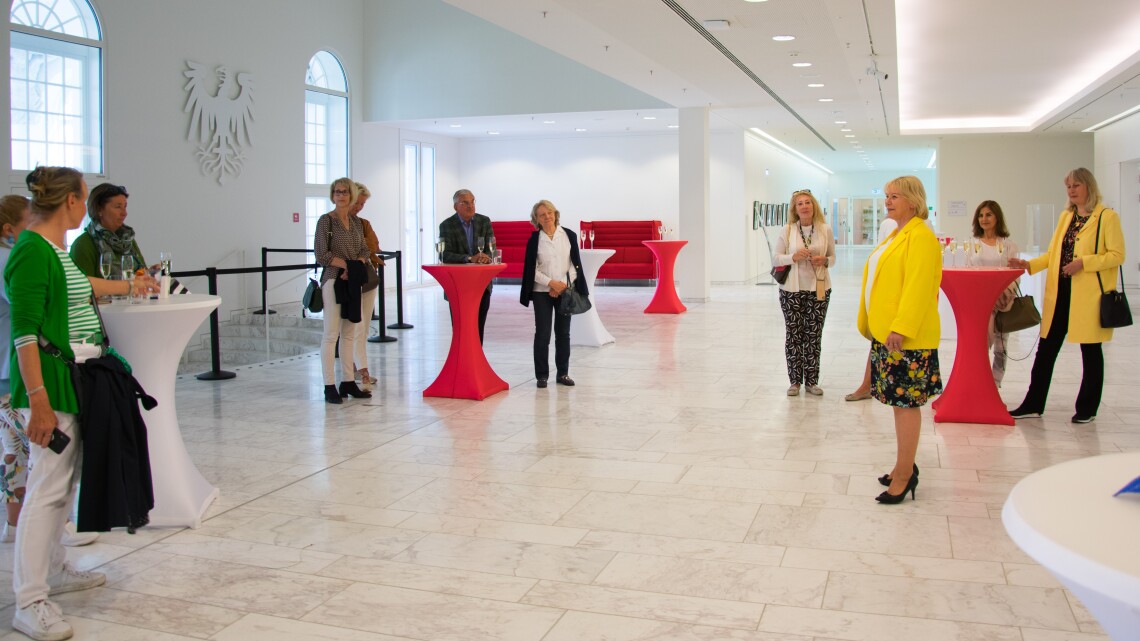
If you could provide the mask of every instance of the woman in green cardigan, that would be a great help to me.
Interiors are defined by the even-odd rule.
[[[29,475],[15,547],[13,581],[17,604],[13,627],[33,638],[69,638],[72,630],[58,606],[47,599],[50,594],[93,588],[106,582],[104,574],[77,570],[66,563],[60,539],[74,499],[79,476],[81,434],[77,419],[78,401],[65,362],[42,354],[38,342],[40,336],[58,347],[64,356],[81,361],[99,355],[102,338],[99,319],[91,302],[92,295],[147,293],[154,281],[143,275],[131,281],[90,279],[82,274],[63,249],[66,232],[78,226],[84,217],[87,189],[80,172],[70,168],[40,167],[29,174],[26,181],[31,194],[31,222],[14,245],[3,276],[10,302],[11,332],[15,355],[11,375],[11,406],[20,409],[31,446]],[[49,450],[49,444],[68,439],[70,443]]]
[[[125,224],[128,194],[125,187],[103,182],[91,190],[87,202],[87,211],[91,222],[71,246],[70,255],[77,267],[87,276],[100,277],[100,259],[102,254],[109,251],[114,254],[111,277],[120,279],[123,257],[130,257],[130,271],[146,267],[146,262],[135,239],[135,230]]]

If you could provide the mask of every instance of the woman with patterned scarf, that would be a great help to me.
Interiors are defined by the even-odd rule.
[[[132,257],[131,271],[147,267],[138,244],[134,241],[135,231],[125,224],[128,194],[125,187],[103,183],[91,189],[87,204],[87,212],[91,222],[71,246],[70,253],[72,260],[84,274],[97,278],[102,276],[100,269],[100,259],[103,252],[112,251],[115,257],[112,263],[111,278],[118,279],[121,274],[123,257]]]

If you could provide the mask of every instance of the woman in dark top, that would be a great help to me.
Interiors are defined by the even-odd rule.
[[[531,221],[536,229],[528,241],[525,256],[520,301],[525,307],[533,304],[535,316],[535,334],[533,344],[535,371],[538,388],[546,388],[549,375],[549,347],[552,318],[555,336],[557,383],[571,387],[576,384],[568,375],[570,348],[570,316],[557,313],[559,298],[571,285],[583,296],[588,295],[588,287],[581,268],[581,262],[576,233],[559,225],[560,213],[549,200],[541,200],[532,207]]]
[[[319,218],[314,238],[314,250],[317,263],[324,266],[320,278],[322,288],[324,329],[321,347],[321,359],[325,399],[327,403],[340,404],[343,397],[370,398],[372,393],[361,390],[355,381],[354,353],[358,325],[342,315],[341,305],[335,291],[336,280],[349,281],[349,263],[367,261],[370,255],[360,218],[349,214],[359,195],[357,184],[349,178],[339,178],[330,187],[330,197],[336,208]],[[334,361],[338,338],[340,340],[341,382],[337,388],[334,376]],[[359,286],[357,286],[356,315],[359,316]]]

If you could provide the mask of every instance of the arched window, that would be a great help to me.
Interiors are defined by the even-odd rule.
[[[306,73],[305,110],[305,162],[307,242],[311,242],[319,216],[332,208],[328,197],[328,187],[332,180],[349,174],[348,90],[346,76],[341,64],[332,53],[321,50],[310,59]]]
[[[27,170],[39,165],[60,165],[74,167],[86,173],[101,173],[103,161],[101,107],[101,65],[102,43],[100,26],[92,6],[85,0],[13,0],[10,15],[10,53],[11,165],[13,170]]]

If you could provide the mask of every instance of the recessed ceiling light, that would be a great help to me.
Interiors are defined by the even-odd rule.
[[[545,120],[544,119],[543,124],[554,124],[557,122],[553,120]]]
[[[807,86],[810,88],[821,88],[825,86],[823,83],[809,83]]]
[[[459,124],[450,124],[452,125],[448,125],[452,128],[459,128],[463,125]]]
[[[847,121],[838,120],[834,121],[835,124],[839,124],[843,125],[847,124]]]
[[[667,128],[674,129],[680,128],[679,127],[679,125],[673,124],[669,125],[667,125]]]
[[[831,98],[821,98],[817,101],[822,102],[833,102],[833,99]]]
[[[792,64],[793,67],[801,68],[805,67],[809,67],[812,66],[812,63],[808,62],[797,62]]]
[[[487,131],[487,134],[490,135],[500,135],[500,132],[496,131]]]
[[[787,35],[778,35],[772,37],[772,40],[779,42],[784,42],[791,41],[795,40],[795,36]]]
[[[656,117],[654,116],[647,116],[643,117],[643,120],[656,120]]]
[[[845,134],[845,138],[853,138],[856,136],[853,134]]]
[[[844,132],[850,132],[853,131],[849,128],[843,128],[839,131]]]
[[[577,128],[576,127],[575,132],[583,132],[588,131],[584,128]]]
[[[745,0],[745,2],[754,3],[767,2],[767,0]]]

